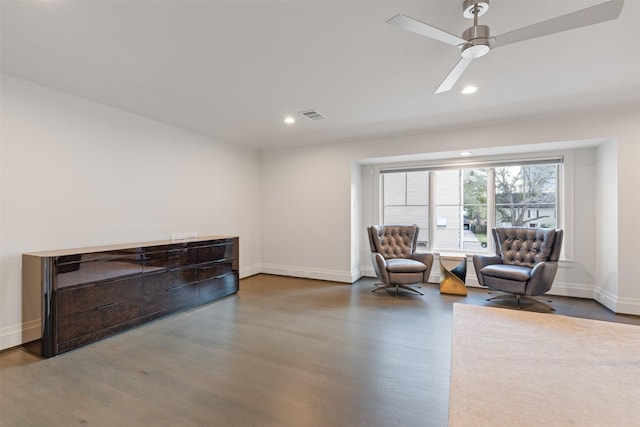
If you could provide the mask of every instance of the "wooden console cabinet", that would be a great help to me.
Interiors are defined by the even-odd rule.
[[[181,242],[166,241],[31,253],[23,254],[23,286],[33,289],[40,288],[42,292],[42,338],[37,350],[45,357],[51,357],[112,335],[127,329],[172,313],[204,304],[237,292],[239,288],[238,261],[238,237],[207,237]]]

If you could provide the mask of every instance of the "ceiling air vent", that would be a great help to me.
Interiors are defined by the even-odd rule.
[[[308,111],[304,111],[300,112],[300,114],[312,120],[322,120],[326,118],[322,115],[316,110],[306,110]]]

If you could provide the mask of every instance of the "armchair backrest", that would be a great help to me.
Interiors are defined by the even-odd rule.
[[[563,235],[563,230],[522,227],[507,227],[505,228],[496,228],[492,229],[493,234],[496,246],[496,254],[502,257],[503,264],[517,265],[531,267],[540,262],[553,261],[557,262],[559,259]]]
[[[368,232],[371,251],[382,254],[385,259],[398,258],[410,258],[415,250],[417,243],[419,227],[414,225],[410,226],[400,225],[375,225],[367,228]]]

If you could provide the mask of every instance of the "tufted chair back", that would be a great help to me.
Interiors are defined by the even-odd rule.
[[[558,261],[559,257],[559,249],[554,251],[555,243],[557,238],[561,243],[562,237],[556,235],[563,232],[561,230],[520,227],[509,227],[507,228],[494,228],[493,232],[496,245],[496,254],[502,258],[503,264],[513,265],[527,267],[533,267],[540,262],[553,261]]]
[[[383,255],[384,259],[406,258],[410,258],[416,247],[418,235],[418,227],[414,225],[410,226],[400,225],[376,225],[371,227],[371,231],[369,235],[370,244],[372,252],[377,252]]]

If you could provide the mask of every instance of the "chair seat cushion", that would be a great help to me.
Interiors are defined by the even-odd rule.
[[[398,258],[392,259],[386,259],[386,267],[389,272],[394,273],[416,273],[423,272],[427,269],[426,265],[418,261],[410,259]]]
[[[480,270],[482,274],[487,276],[516,281],[525,282],[530,279],[532,269],[529,267],[513,265],[499,264],[495,264],[493,265],[489,265],[484,267]]]

